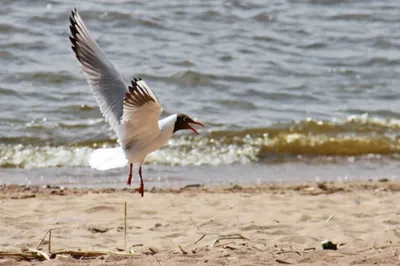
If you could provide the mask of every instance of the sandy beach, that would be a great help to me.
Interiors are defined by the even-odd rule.
[[[342,183],[323,183],[264,185],[243,187],[235,185],[222,187],[211,187],[193,186],[174,190],[151,189],[142,199],[134,189],[65,189],[57,187],[31,187],[14,185],[2,186],[0,194],[0,237],[1,250],[9,255],[0,255],[0,265],[201,265],[376,265],[400,265],[400,182],[381,180],[386,182],[371,181]],[[49,255],[52,260],[42,261],[30,257],[10,256],[11,252],[17,254],[28,248],[38,249]],[[90,257],[75,255],[61,254],[60,250],[95,251],[104,250],[116,253]],[[127,250],[124,250],[124,205],[127,201]],[[337,250],[324,250],[321,244],[322,240],[329,240],[337,245]],[[48,236],[38,248],[44,234],[52,228],[51,252],[48,251]]]

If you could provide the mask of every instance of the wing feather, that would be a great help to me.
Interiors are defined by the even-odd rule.
[[[96,42],[90,35],[88,30],[75,8],[70,18],[70,31],[71,33],[70,40],[72,44],[72,49],[81,64],[90,88],[103,115],[115,132],[119,135],[119,125],[123,112],[123,103],[125,94],[127,91],[127,86],[121,75],[116,69]]]
[[[157,97],[155,95],[142,79],[136,78],[131,82],[131,86],[128,87],[128,91],[125,95],[124,102],[123,113],[121,121],[121,145],[125,148],[140,144],[141,145],[146,145],[146,138],[150,140],[149,136],[156,135],[159,131],[158,120],[162,110],[162,108],[158,101]]]

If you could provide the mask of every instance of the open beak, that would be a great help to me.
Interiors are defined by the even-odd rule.
[[[191,121],[188,123],[187,124],[188,127],[196,133],[199,134],[199,132],[194,128],[190,125],[190,123],[193,124],[199,125],[203,127],[203,124],[199,122],[195,121],[191,120],[193,121]]]

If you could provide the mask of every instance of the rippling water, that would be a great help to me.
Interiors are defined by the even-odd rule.
[[[123,1],[36,1],[34,5],[30,1],[4,0],[0,12],[0,181],[37,182],[55,180],[60,183],[90,182],[81,176],[96,176],[99,183],[102,176],[110,176],[119,182],[125,178],[126,169],[104,172],[93,171],[87,168],[88,154],[97,147],[116,146],[115,135],[103,120],[70,47],[68,17],[72,8],[76,7],[96,40],[127,80],[135,76],[142,77],[157,94],[164,107],[164,116],[182,111],[206,124],[200,136],[179,133],[164,148],[148,157],[149,175],[160,180],[226,180],[267,180],[290,179],[293,174],[302,179],[328,176],[333,179],[346,176],[355,177],[396,176],[400,160],[400,30],[400,1],[295,0],[257,1]],[[294,170],[284,176],[277,174],[289,168]]]

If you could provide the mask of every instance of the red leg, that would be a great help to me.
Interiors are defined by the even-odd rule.
[[[142,166],[140,166],[139,171],[140,179],[141,183],[140,185],[139,192],[143,198],[144,194],[144,185],[142,177]]]
[[[133,165],[131,162],[130,167],[130,171],[127,182],[127,185],[131,186],[132,175],[132,171]]]

